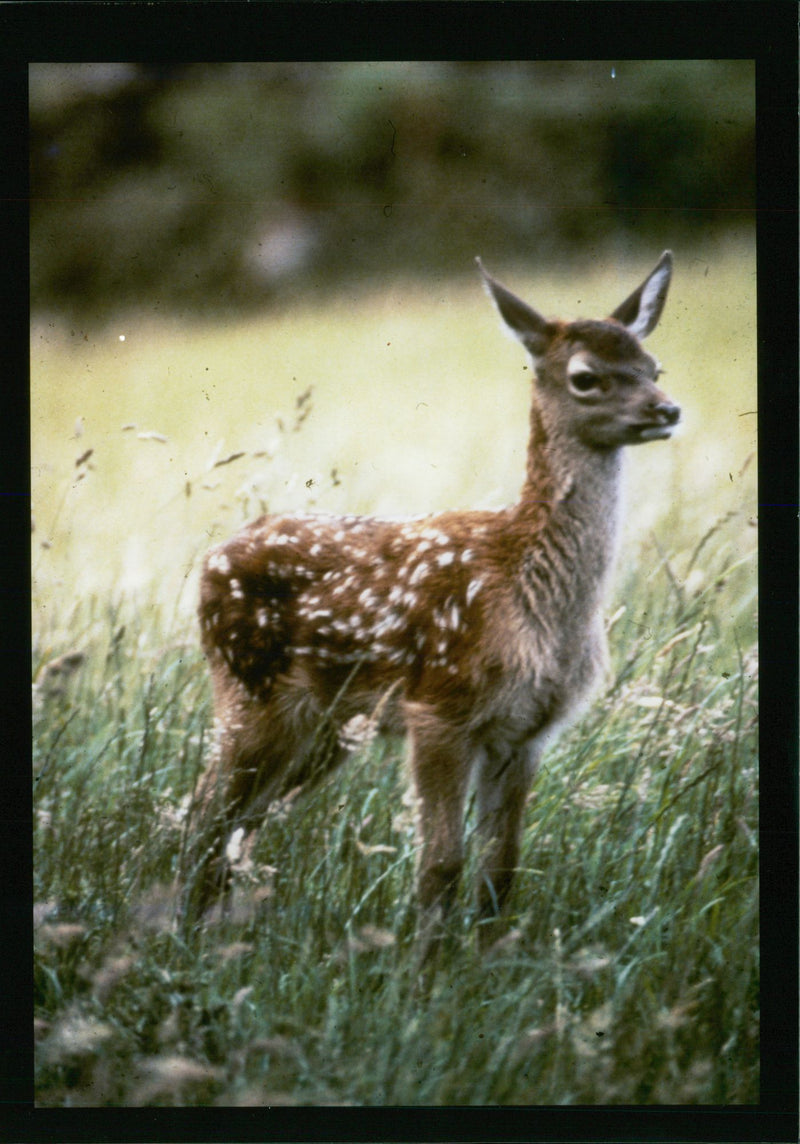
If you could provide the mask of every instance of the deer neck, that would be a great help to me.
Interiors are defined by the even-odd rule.
[[[574,436],[559,432],[558,426],[548,425],[539,407],[535,404],[531,413],[531,433],[528,451],[526,479],[514,513],[519,527],[519,543],[523,553],[523,572],[539,596],[543,592],[562,601],[570,609],[582,604],[589,610],[596,608],[615,557],[622,495],[623,456],[621,448],[600,450],[585,445]]]

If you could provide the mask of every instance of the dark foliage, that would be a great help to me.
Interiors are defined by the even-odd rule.
[[[315,289],[340,289],[355,281],[395,275],[466,273],[476,252],[504,261],[521,253],[540,264],[624,237],[653,246],[738,223],[755,206],[753,68],[748,61],[633,61],[614,68],[603,62],[366,64],[38,65],[31,69],[32,302],[35,308],[55,308],[80,316],[104,316],[123,306],[162,311],[240,311]]]

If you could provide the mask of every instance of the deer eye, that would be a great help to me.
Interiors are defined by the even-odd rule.
[[[579,394],[587,394],[602,387],[600,377],[596,374],[588,370],[575,372],[569,377],[569,384],[574,391]]]

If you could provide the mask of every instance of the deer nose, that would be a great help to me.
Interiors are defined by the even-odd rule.
[[[659,402],[655,407],[654,410],[664,421],[667,425],[674,425],[679,421],[681,413],[680,407],[667,401]]]

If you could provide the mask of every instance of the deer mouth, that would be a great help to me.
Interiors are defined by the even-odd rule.
[[[662,401],[656,406],[647,410],[647,418],[633,424],[632,429],[636,436],[636,440],[642,442],[670,438],[674,428],[679,424],[681,412],[680,407],[672,404],[667,401]]]
[[[656,424],[649,423],[641,425],[633,426],[633,430],[636,436],[637,441],[644,442],[661,439],[667,439],[671,437],[675,426],[668,424]]]

